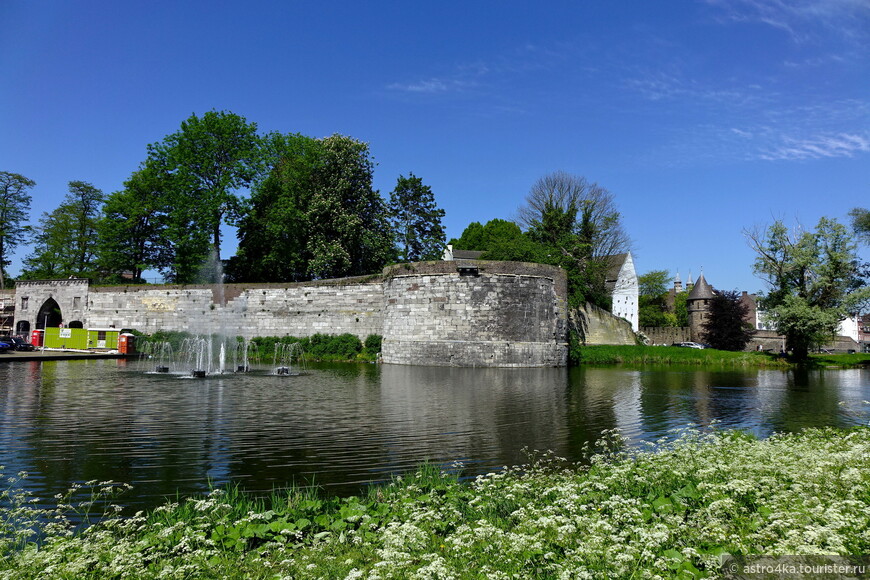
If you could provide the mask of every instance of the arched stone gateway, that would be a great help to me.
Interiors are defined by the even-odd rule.
[[[29,335],[31,327],[29,321],[19,321],[16,325],[16,335]]]
[[[16,329],[27,325],[29,329],[41,329],[46,326],[55,327],[73,320],[88,322],[85,318],[89,291],[89,283],[88,279],[73,278],[60,280],[45,280],[17,281],[16,286],[16,306],[15,311]]]
[[[36,329],[42,329],[61,326],[63,320],[63,316],[59,304],[52,298],[48,298],[43,304],[37,314],[36,319]]]

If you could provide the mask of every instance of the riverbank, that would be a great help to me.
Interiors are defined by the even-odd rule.
[[[703,433],[688,430],[673,442],[660,442],[654,450],[628,450],[614,433],[606,434],[584,466],[570,465],[547,454],[531,457],[529,464],[463,481],[430,465],[361,497],[325,499],[307,491],[277,494],[269,501],[252,500],[233,490],[168,504],[132,518],[117,518],[111,509],[84,531],[74,533],[64,523],[62,511],[87,509],[87,504],[45,514],[27,506],[27,497],[4,492],[3,532],[0,566],[5,578],[214,577],[277,578],[357,578],[720,577],[722,556],[758,554],[870,554],[870,476],[865,469],[870,448],[870,428],[846,430],[816,429],[758,440],[737,432]],[[28,531],[40,517],[52,517],[53,523],[41,526],[46,541],[38,546]],[[95,494],[111,496],[115,487],[99,482]]]
[[[0,363],[5,362],[42,361],[62,360],[117,359],[137,359],[144,355],[138,353],[130,354],[123,354],[116,351],[93,351],[50,349],[40,350],[30,351],[11,351],[4,353],[0,353]]]
[[[582,365],[628,364],[633,365],[695,365],[772,368],[790,368],[797,365],[788,358],[765,352],[733,352],[710,349],[700,349],[659,346],[583,346],[578,349],[577,362]],[[802,366],[834,368],[857,368],[870,366],[870,354],[844,354],[840,355],[819,354],[811,356]]]

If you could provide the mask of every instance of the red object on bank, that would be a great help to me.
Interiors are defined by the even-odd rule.
[[[118,344],[118,349],[121,354],[131,354],[135,353],[135,335],[127,333],[123,333],[119,335]]]
[[[44,330],[33,330],[31,336],[31,344],[35,347],[42,347],[43,345]]]

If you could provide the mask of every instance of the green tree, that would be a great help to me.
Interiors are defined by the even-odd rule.
[[[547,263],[546,248],[535,242],[521,230],[516,223],[501,219],[492,219],[483,226],[478,222],[473,222],[467,226],[460,237],[449,242],[456,250],[484,251],[481,258],[489,260],[518,261]]]
[[[753,334],[751,326],[747,323],[748,307],[741,299],[740,294],[736,291],[723,291],[713,296],[709,305],[708,318],[703,326],[703,340],[715,349],[733,351],[740,351],[744,349],[751,339]]]
[[[307,265],[307,273],[312,278],[332,278],[368,274],[379,271],[394,257],[393,238],[388,219],[386,205],[377,191],[372,188],[373,162],[367,144],[342,135],[334,135],[321,140],[323,159],[314,173],[314,186],[307,210],[308,235],[307,244],[311,257]]]
[[[275,164],[268,176],[254,188],[245,213],[240,221],[238,231],[239,245],[237,253],[229,262],[228,279],[239,281],[273,282],[306,280],[310,278],[307,272],[311,257],[308,246],[308,221],[306,216],[310,200],[314,194],[315,173],[323,162],[324,157],[321,143],[316,139],[300,135],[287,135],[273,134],[268,137]]]
[[[9,257],[14,249],[18,246],[29,229],[25,224],[29,216],[31,197],[29,190],[36,185],[34,181],[19,174],[2,171],[0,175],[0,289],[5,289],[5,268],[9,263]]]
[[[659,327],[670,326],[670,321],[668,316],[666,300],[670,278],[669,272],[665,270],[653,270],[638,277],[639,289],[639,327]]]
[[[252,195],[249,212],[239,224],[239,253],[231,262],[231,277],[235,280],[258,281],[276,281],[331,278],[375,273],[394,258],[393,237],[386,205],[372,185],[373,162],[366,144],[345,136],[335,135],[319,140],[298,136],[285,139],[279,163]]]
[[[70,181],[69,192],[59,206],[50,213],[44,213],[40,219],[33,252],[25,261],[25,268],[21,278],[29,279],[77,277],[96,277],[97,273],[94,265],[97,247],[97,224],[105,197],[103,192],[89,183],[81,181]]]
[[[760,300],[779,334],[785,335],[787,349],[799,360],[805,359],[811,347],[825,343],[833,337],[838,324],[857,300],[866,295],[867,286],[856,281],[858,274],[855,244],[844,226],[832,219],[821,218],[813,232],[803,231],[790,232],[779,219],[763,233],[748,231],[747,236],[751,247],[757,254],[753,270],[769,285],[770,292]]]
[[[852,225],[854,230],[861,240],[866,244],[870,244],[870,210],[863,208],[854,208],[849,213],[852,220]]]
[[[167,241],[173,249],[173,263],[169,268],[171,278],[178,282],[190,281],[195,275],[198,264],[204,261],[210,252],[216,261],[220,259],[221,243],[221,228],[224,223],[234,225],[240,214],[241,205],[237,192],[251,185],[262,169],[263,157],[256,124],[247,122],[245,118],[227,111],[209,111],[201,117],[193,115],[182,123],[180,130],[149,146],[149,165],[162,168],[169,213],[165,233]]]
[[[391,193],[388,207],[398,250],[400,260],[404,262],[439,259],[443,252],[446,237],[441,221],[445,214],[444,210],[437,207],[434,196],[429,186],[423,185],[422,180],[411,173],[407,178],[400,175],[395,188]]]
[[[587,301],[609,310],[611,306],[606,281],[613,256],[627,252],[630,248],[630,241],[622,226],[620,216],[611,193],[596,184],[589,183],[585,178],[561,172],[555,172],[540,179],[532,186],[525,203],[518,211],[520,224],[525,226],[530,237],[547,248],[548,263],[559,265],[568,272],[569,298],[572,305],[578,306]]]
[[[130,177],[124,184],[124,189],[109,195],[103,208],[103,215],[96,225],[99,238],[98,261],[100,269],[109,280],[119,281],[123,273],[130,273],[135,281],[141,281],[143,270],[164,268],[173,261],[168,255],[169,249],[164,241],[166,228],[167,208],[163,188],[164,182],[156,171],[146,165]]]
[[[558,228],[559,234],[568,231],[579,237],[589,258],[598,258],[625,253],[631,249],[631,241],[623,227],[620,213],[617,209],[613,194],[604,188],[580,176],[558,171],[541,178],[534,183],[526,197],[525,204],[518,209],[518,224],[527,229],[559,217],[572,219]]]

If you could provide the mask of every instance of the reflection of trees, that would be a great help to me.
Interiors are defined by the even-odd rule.
[[[842,414],[839,406],[840,398],[840,391],[838,387],[843,378],[845,371],[829,371],[817,369],[796,368],[782,374],[785,379],[779,388],[785,390],[785,394],[777,407],[770,410],[766,417],[773,431],[795,432],[807,427],[845,426],[849,423]]]
[[[579,459],[584,443],[598,439],[602,431],[618,427],[631,439],[656,439],[674,428],[721,419],[725,427],[748,428],[764,434],[772,430],[796,430],[807,425],[845,424],[838,405],[840,397],[859,402],[870,397],[860,375],[843,371],[724,371],[670,368],[666,370],[614,368],[540,369],[479,369],[362,365],[319,366],[304,376],[230,375],[197,380],[145,374],[115,361],[79,361],[75,362],[9,363],[0,367],[0,462],[11,472],[28,470],[43,497],[66,489],[69,483],[92,479],[134,482],[133,498],[145,504],[181,493],[204,491],[210,478],[216,485],[235,480],[248,489],[266,491],[292,483],[314,482],[338,493],[356,492],[359,484],[412,468],[427,459],[437,462],[468,460],[472,473],[526,461],[521,448],[550,449],[571,459]],[[853,377],[847,389],[843,377]]]
[[[584,445],[588,442],[593,442],[600,438],[602,431],[616,428],[618,422],[614,409],[614,400],[625,386],[631,384],[630,372],[624,372],[612,369],[601,369],[582,367],[570,369],[570,378],[566,391],[567,418],[566,429],[568,451],[567,456],[572,459],[581,459]]]

